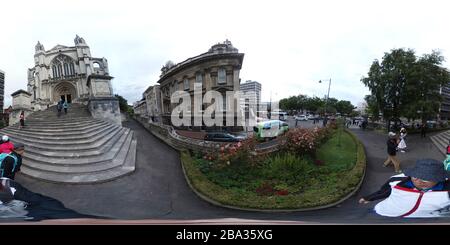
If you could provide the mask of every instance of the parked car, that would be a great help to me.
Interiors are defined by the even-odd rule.
[[[242,141],[246,138],[242,136],[236,136],[226,132],[211,132],[206,134],[204,139],[208,141],[228,142],[237,142]]]
[[[313,120],[318,117],[313,115],[308,115],[307,118],[309,120]]]
[[[307,121],[308,119],[306,115],[298,115],[293,118],[297,121]]]

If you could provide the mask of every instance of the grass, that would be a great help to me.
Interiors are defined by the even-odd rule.
[[[324,163],[318,166],[311,157],[294,155],[287,153],[275,153],[255,166],[244,163],[231,164],[230,166],[217,168],[215,164],[194,156],[186,152],[182,152],[181,159],[187,175],[192,186],[203,195],[221,204],[243,208],[266,209],[297,209],[321,206],[337,202],[355,189],[363,176],[365,165],[365,153],[362,145],[353,135],[347,132],[342,132],[339,144],[339,134],[336,134],[318,150],[317,157]]]

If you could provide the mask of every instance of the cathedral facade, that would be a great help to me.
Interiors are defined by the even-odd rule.
[[[32,110],[42,110],[62,100],[72,103],[87,103],[90,97],[95,93],[96,98],[103,95],[108,96],[112,95],[111,79],[113,78],[109,75],[108,64],[106,58],[95,58],[91,56],[90,49],[85,40],[77,35],[74,40],[74,46],[69,46],[57,45],[51,49],[46,51],[43,45],[39,41],[35,47],[34,64],[33,68],[28,69],[28,81],[27,90],[31,95],[31,101]],[[100,79],[105,82],[98,84],[97,88],[89,87],[89,83],[92,78]]]

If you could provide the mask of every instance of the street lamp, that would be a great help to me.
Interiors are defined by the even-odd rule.
[[[325,106],[325,110],[324,114],[326,115],[327,106],[329,98],[330,87],[331,83],[331,77],[329,80],[329,85],[328,89],[327,98]],[[319,83],[322,83],[322,80],[319,80]]]

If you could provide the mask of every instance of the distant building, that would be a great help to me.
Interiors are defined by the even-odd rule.
[[[1,69],[0,72],[0,107],[3,111],[4,103],[4,92],[5,76],[5,71],[4,73]]]
[[[147,107],[146,103],[145,98],[142,98],[141,100],[134,103],[133,106],[134,114],[144,118],[148,118],[147,111]]]
[[[146,107],[146,112],[149,118],[152,122],[161,122],[162,118],[161,117],[161,97],[160,86],[158,85],[154,85],[150,87],[144,92],[143,97],[145,98],[147,109]]]
[[[440,92],[441,95],[443,100],[442,101],[440,105],[439,112],[439,116],[441,120],[449,120],[450,118],[450,82],[445,85],[446,86],[441,87]]]
[[[261,89],[262,87],[260,83],[256,81],[247,80],[245,83],[241,83],[240,86],[240,91],[242,92],[241,96],[241,106],[244,106],[246,115],[246,118],[248,118],[249,109],[247,109],[251,107],[256,108],[255,116],[259,116],[259,112],[261,103]]]

